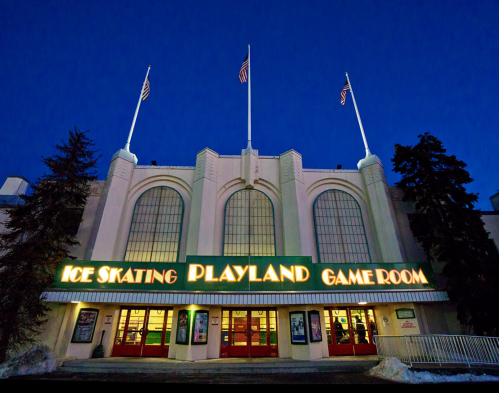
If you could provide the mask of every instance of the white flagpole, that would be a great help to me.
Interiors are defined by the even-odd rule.
[[[125,146],[125,150],[129,152],[130,141],[131,139],[135,124],[139,109],[142,100],[142,96],[147,79],[151,66],[149,66],[140,94],[138,103],[133,120],[131,128],[129,134],[128,139]]]
[[[250,46],[248,43],[248,149],[251,149],[251,90],[250,71]]]
[[[359,113],[354,96],[353,90],[347,72],[345,72],[349,86],[356,112],[358,119],[359,125],[361,130],[362,136],[366,150],[366,157],[370,156],[371,155],[366,139],[364,131],[360,117]]]

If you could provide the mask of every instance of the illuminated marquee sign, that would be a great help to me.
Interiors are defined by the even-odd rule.
[[[147,290],[226,291],[304,291],[327,290],[331,291],[360,290],[427,289],[435,289],[435,280],[430,263],[313,264],[310,257],[257,257],[187,256],[187,263],[163,263],[110,261],[65,261],[60,264],[55,277],[54,288],[69,289]]]

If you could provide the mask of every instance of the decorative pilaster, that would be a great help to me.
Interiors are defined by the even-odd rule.
[[[283,233],[284,247],[284,255],[289,256],[293,256],[310,255],[311,251],[306,241],[305,231],[306,213],[304,210],[306,200],[301,155],[294,150],[290,150],[280,156],[280,178],[282,198]]]
[[[241,179],[246,181],[246,188],[254,188],[254,182],[259,180],[258,150],[248,148],[242,150],[241,157]]]
[[[405,254],[403,250],[402,241],[395,214],[390,193],[381,160],[376,155],[371,155],[359,161],[358,168],[362,175],[366,187],[373,219],[375,230],[379,244],[379,249],[381,250],[382,262],[405,262]]]
[[[102,193],[99,203],[96,219],[91,233],[88,250],[91,255],[91,260],[105,260],[110,261],[120,259],[124,256],[115,255],[116,243],[122,228],[122,221],[129,188],[134,170],[137,163],[137,159],[135,155],[122,149],[113,155],[108,173],[107,178],[102,189],[100,189],[100,184],[94,182],[91,188],[91,193]]]
[[[215,226],[216,197],[218,173],[218,163],[219,155],[215,152],[206,148],[197,154],[196,164],[193,187],[192,201],[187,241],[187,255],[213,255]]]

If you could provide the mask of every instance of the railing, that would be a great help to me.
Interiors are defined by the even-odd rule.
[[[486,364],[499,365],[499,337],[468,336],[466,335],[408,335],[404,336],[374,336],[379,359],[393,357],[397,358],[403,362],[408,363],[412,366],[413,363],[437,363],[441,365],[450,363],[457,364],[467,364],[469,368],[473,364]]]

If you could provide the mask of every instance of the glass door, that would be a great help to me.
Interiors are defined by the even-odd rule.
[[[344,355],[359,355],[376,354],[376,349],[373,337],[377,332],[375,320],[373,308],[352,307],[334,308],[325,310],[326,324],[326,329],[328,340],[329,356]]]
[[[222,322],[221,357],[258,357],[277,356],[277,313],[275,309],[237,309],[224,309],[222,312]]]
[[[123,307],[120,314],[112,356],[155,357],[167,357],[170,337],[172,317],[172,308],[162,308],[134,307]]]

